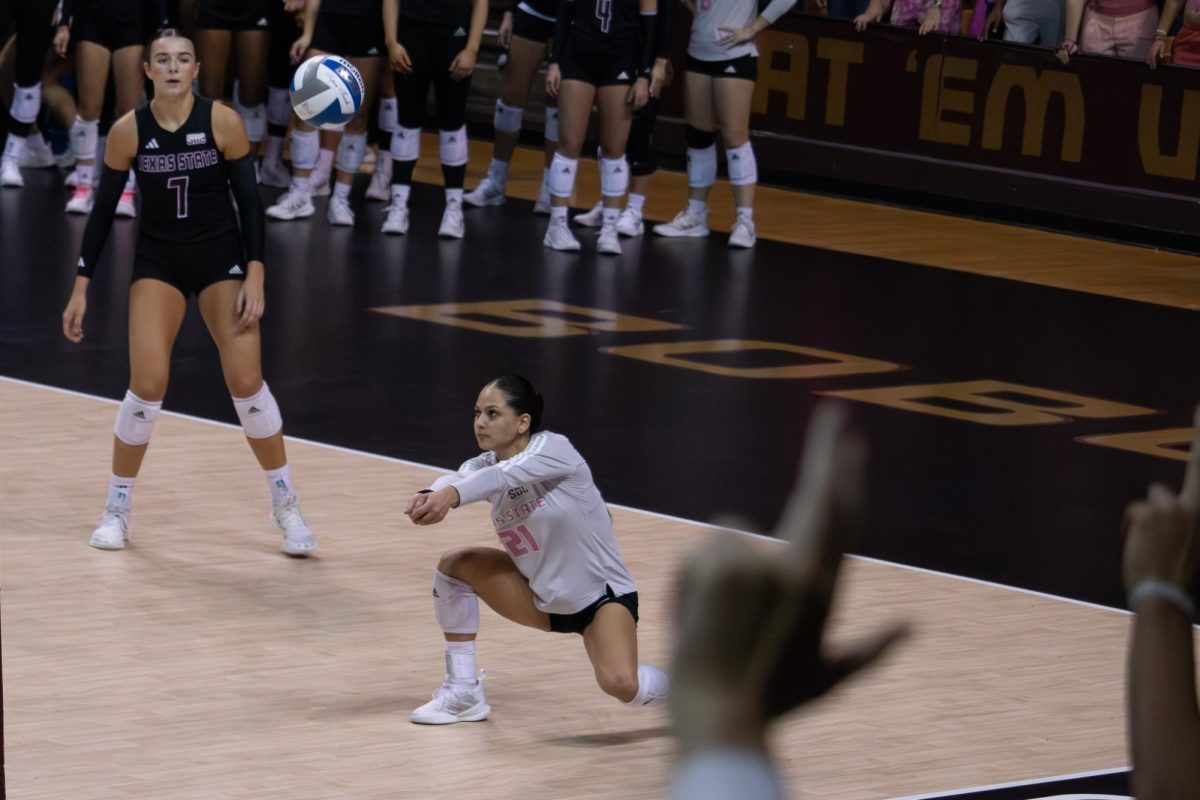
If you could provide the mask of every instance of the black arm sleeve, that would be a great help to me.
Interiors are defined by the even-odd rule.
[[[550,59],[550,63],[558,63],[563,52],[568,34],[575,10],[575,0],[559,0]]]
[[[679,0],[659,0],[657,20],[657,46],[655,57],[664,59],[669,57],[670,53],[673,28],[674,11]]]
[[[644,13],[640,15],[642,42],[642,51],[639,75],[648,75],[654,63],[658,47],[658,41],[656,37],[656,29],[657,15]]]
[[[240,158],[227,162],[228,177],[238,208],[242,235],[248,261],[263,261],[265,232],[264,214],[257,187],[254,168],[254,159],[250,153]]]
[[[74,6],[74,0],[62,0],[62,3],[60,12],[59,25],[70,25]]]
[[[91,278],[95,270],[112,226],[117,205],[128,177],[128,170],[118,171],[104,164],[92,211],[85,226],[78,265],[78,275]]]

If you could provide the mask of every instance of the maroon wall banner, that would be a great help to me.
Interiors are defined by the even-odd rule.
[[[759,37],[759,73],[751,124],[761,167],[778,174],[818,175],[1034,208],[1188,234],[1200,234],[1197,182],[1200,153],[1200,71],[1167,65],[1151,72],[1142,62],[1079,55],[1063,66],[1048,49],[938,35],[918,36],[914,30],[875,25],[859,35],[848,21],[796,14],[787,16]],[[678,80],[665,97],[659,147],[674,151],[682,145],[682,80]],[[688,15],[683,11],[673,63],[683,65]]]

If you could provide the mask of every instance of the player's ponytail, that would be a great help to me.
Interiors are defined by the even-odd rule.
[[[540,428],[541,419],[544,405],[544,400],[541,394],[536,391],[531,383],[523,377],[516,375],[506,375],[494,379],[490,385],[495,386],[504,397],[508,405],[516,411],[518,415],[528,414],[531,418],[529,432],[531,434],[536,433]]]

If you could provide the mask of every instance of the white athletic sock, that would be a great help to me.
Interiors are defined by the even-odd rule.
[[[566,223],[568,207],[566,206],[551,206],[551,217],[552,221],[561,220]]]
[[[283,467],[275,470],[269,470],[265,472],[268,483],[272,501],[272,508],[278,509],[297,502],[297,496],[292,481],[289,467],[286,463]]]
[[[352,185],[351,183],[344,183],[338,182],[334,184],[333,196],[342,199],[348,199]]]
[[[689,199],[687,205],[687,211],[693,216],[703,220],[707,218],[708,212],[708,203],[704,201]]]
[[[264,161],[281,162],[284,142],[284,137],[271,135],[268,135]]]
[[[643,209],[646,199],[645,195],[633,193],[628,194],[626,208],[630,209],[636,212],[641,213]]]
[[[133,192],[136,188],[136,174],[134,170],[130,170],[123,190]]]
[[[7,161],[18,161],[23,153],[25,144],[25,137],[9,133],[3,152],[3,159]]]
[[[467,641],[445,641],[445,650],[447,674],[452,682],[474,684],[477,677],[475,640]]]
[[[447,205],[454,203],[456,203],[461,206],[464,191],[461,187],[456,189],[445,189],[445,197]]]
[[[509,163],[492,158],[488,171],[489,176],[496,182],[500,184],[505,184],[507,180],[509,172]]]
[[[411,190],[411,186],[403,184],[391,184],[391,194],[392,204],[395,205],[407,207],[409,197]]]
[[[95,164],[77,164],[76,168],[78,181],[79,186],[91,186],[95,167]]]
[[[314,172],[326,176],[330,174],[336,151],[332,150],[320,149],[317,164]]]
[[[111,473],[110,482],[106,504],[106,509],[116,511],[123,514],[129,514],[131,507],[133,487],[136,479],[132,477],[120,477]]]
[[[602,221],[605,226],[610,226],[615,225],[619,216],[620,210],[616,208],[612,208],[605,206],[602,211]]]
[[[749,222],[753,223],[754,211],[753,207],[736,207],[736,217],[739,219],[744,219]]]
[[[305,176],[293,175],[291,179],[290,191],[294,194],[310,196],[312,191],[312,181],[310,176]]]

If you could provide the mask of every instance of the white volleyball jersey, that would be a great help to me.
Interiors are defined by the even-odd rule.
[[[430,487],[435,490],[454,485],[463,504],[490,498],[495,531],[521,573],[528,579],[538,609],[553,614],[573,614],[604,596],[606,584],[617,596],[636,591],[636,586],[624,565],[606,505],[594,483],[589,466],[565,436],[545,431],[533,435],[524,451],[499,463],[490,451],[464,462],[457,473],[440,477]]]
[[[695,10],[687,54],[702,61],[720,61],[737,59],[747,55],[757,56],[758,52],[753,41],[728,48],[718,44],[721,26],[745,27],[753,22],[758,15],[758,0],[694,0]]]

